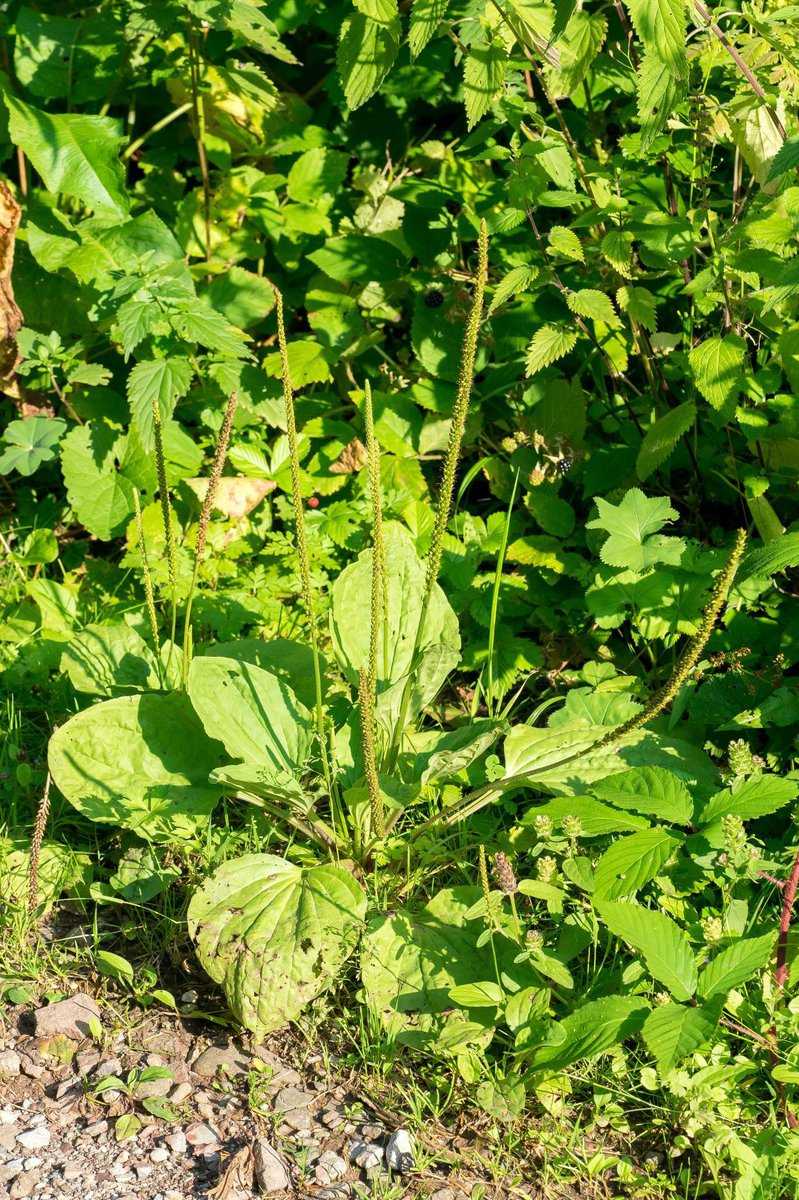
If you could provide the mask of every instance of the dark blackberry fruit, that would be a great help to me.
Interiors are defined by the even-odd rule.
[[[429,308],[434,309],[440,307],[444,301],[444,294],[438,289],[432,289],[425,294],[424,301],[425,305]]]
[[[557,469],[561,475],[567,475],[572,468],[574,464],[573,458],[569,457],[562,457],[557,464]]]
[[[454,199],[446,201],[445,207],[450,214],[457,217],[462,211],[462,206],[460,202]]]

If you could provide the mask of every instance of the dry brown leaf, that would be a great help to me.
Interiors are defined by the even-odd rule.
[[[18,358],[16,336],[23,323],[23,316],[13,296],[12,274],[16,234],[20,222],[21,210],[6,182],[0,179],[0,379],[6,380],[12,378]]]
[[[354,473],[360,470],[366,465],[368,456],[366,448],[357,436],[343,449],[338,458],[329,468],[330,472],[336,474],[345,474]]]
[[[215,1200],[251,1200],[253,1183],[254,1165],[251,1147],[244,1147],[230,1161],[219,1182],[207,1195]]]
[[[219,482],[214,503],[214,508],[229,518],[238,519],[248,514],[263,500],[265,496],[276,488],[276,482],[269,480],[222,476]],[[209,480],[205,478],[195,477],[186,480],[200,501],[204,500]]]

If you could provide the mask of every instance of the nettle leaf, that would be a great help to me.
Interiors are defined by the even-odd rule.
[[[771,775],[758,775],[736,783],[711,797],[698,815],[698,822],[705,825],[726,815],[735,815],[743,819],[752,819],[775,812],[796,798],[799,793],[799,785],[793,780]]]
[[[67,427],[66,422],[59,418],[34,416],[18,420],[11,420],[3,431],[2,440],[6,443],[6,447],[0,457],[0,474],[8,474],[14,470],[25,476],[31,476],[39,466],[55,457],[55,451]]]
[[[188,392],[193,378],[194,368],[188,359],[171,357],[142,361],[136,364],[129,373],[127,384],[127,393],[131,411],[132,420],[136,425],[143,448],[150,451],[154,446],[154,411],[156,406],[163,424],[171,418],[177,402]]]
[[[293,388],[298,389],[311,383],[328,381],[331,377],[331,371],[322,347],[318,342],[311,339],[294,339],[288,343],[288,352],[289,372]],[[279,379],[281,372],[281,360],[279,352],[265,356],[264,368],[268,375]]]
[[[573,349],[577,341],[578,334],[573,330],[548,324],[537,330],[527,348],[525,361],[526,375],[530,377],[567,354]]]
[[[693,800],[682,779],[670,771],[660,767],[644,766],[604,779],[593,787],[594,794],[602,800],[626,810],[631,810],[681,825],[690,825],[693,819]]]
[[[342,867],[332,865],[301,867],[271,854],[250,854],[223,864],[193,895],[188,911],[188,927],[200,961],[212,979],[223,987],[234,1016],[259,1038],[297,1018],[313,999],[334,985],[342,968],[356,946],[366,907],[366,896],[356,879]]]
[[[686,6],[683,0],[625,0],[635,29],[644,44],[646,50],[658,54],[664,62],[681,75],[685,75],[686,53]]]
[[[725,998],[730,990],[739,986],[765,967],[769,960],[776,940],[776,933],[771,932],[760,936],[739,939],[720,951],[703,970],[699,978],[698,993],[707,1000],[717,996]]]
[[[698,390],[717,412],[728,414],[728,407],[734,400],[743,385],[746,346],[743,339],[734,334],[727,334],[724,338],[716,337],[708,338],[690,350],[688,358]]]
[[[641,128],[641,145],[643,150],[647,150],[664,128],[668,119],[687,93],[687,83],[684,71],[678,74],[673,64],[665,60],[655,48],[647,47],[643,55],[636,76],[638,118]]]
[[[250,663],[222,657],[198,656],[192,660],[188,680],[188,695],[209,736],[219,739],[232,757],[250,764],[263,764],[281,771],[296,772],[305,764],[310,750],[313,728],[311,714],[297,699],[289,687],[270,672]]]
[[[574,312],[582,316],[601,321],[612,327],[618,327],[620,323],[618,316],[609,297],[598,290],[590,288],[568,293],[567,298],[568,307]]]
[[[379,637],[377,684],[377,711],[380,718],[391,724],[396,720],[407,675],[424,593],[425,570],[415,551],[411,537],[403,527],[391,522],[385,528],[387,607],[386,632]],[[331,633],[335,654],[345,674],[353,685],[357,685],[359,670],[367,667],[369,655],[369,621],[363,617],[369,612],[372,568],[372,550],[368,550],[341,572],[332,588]],[[460,641],[457,618],[442,590],[436,584],[429,604],[409,712],[415,714],[434,698],[447,676],[457,665],[460,655]]]
[[[584,262],[584,253],[578,236],[574,231],[565,226],[555,225],[550,230],[548,234],[549,248],[549,253],[556,253],[575,261]]]
[[[657,876],[681,844],[681,839],[672,832],[658,827],[640,831],[613,843],[600,858],[595,869],[595,897],[612,899],[632,895]]]
[[[413,0],[408,35],[408,41],[412,58],[418,57],[435,33],[438,26],[444,18],[447,12],[449,0]]]
[[[600,245],[601,252],[608,262],[624,277],[632,277],[631,262],[632,248],[634,239],[632,234],[622,230],[612,229],[605,234]]]
[[[536,279],[539,273],[537,268],[531,266],[523,265],[511,269],[496,286],[486,316],[491,316],[495,311],[509,300],[527,289],[532,282]]]
[[[505,44],[498,38],[492,38],[483,42],[476,42],[471,45],[464,64],[464,82],[463,86],[468,128],[472,128],[490,109],[503,85],[508,58]]]
[[[171,323],[180,337],[191,342],[195,342],[212,351],[233,357],[240,357],[246,354],[248,337],[245,333],[229,323],[222,314],[204,303],[195,301],[190,309],[170,315]]]
[[[799,564],[799,533],[785,533],[769,542],[767,545],[751,550],[744,558],[736,576],[736,582],[741,583],[752,577],[769,576]]]
[[[547,69],[547,79],[549,88],[556,98],[569,97],[582,83],[604,42],[607,30],[607,21],[602,15],[576,11],[570,18],[561,34],[551,33],[550,40],[554,41],[557,35],[559,62],[558,67]]]
[[[12,142],[23,150],[51,193],[62,193],[76,199],[98,213],[126,216],[130,203],[124,187],[124,170],[118,155],[125,138],[118,121],[111,118],[77,113],[51,114],[27,105],[6,89],[3,97],[9,112],[9,134]]]
[[[677,1000],[686,1001],[693,997],[697,984],[697,966],[686,934],[664,913],[649,909],[632,902],[602,900],[595,902],[594,906],[599,916],[613,934],[621,939],[642,955],[653,978],[664,985]]]
[[[645,1044],[657,1061],[660,1072],[665,1073],[713,1037],[723,1007],[718,1002],[695,1007],[672,1002],[654,1008],[645,1021],[641,1032]]]
[[[68,499],[82,525],[98,539],[107,541],[119,534],[133,513],[133,484],[119,472],[116,465],[124,450],[125,439],[107,425],[87,424],[72,429],[63,440],[61,447],[61,464]]]
[[[583,1059],[594,1058],[640,1030],[650,1009],[642,997],[628,996],[607,996],[584,1005],[551,1026],[548,1042],[535,1051],[532,1063],[532,1070],[554,1074]]]
[[[342,23],[339,45],[337,51],[337,66],[344,90],[347,103],[352,110],[358,108],[375,93],[393,64],[399,47],[401,32],[400,22],[397,17],[385,22],[377,21],[360,12],[356,12]]]
[[[659,562],[679,563],[685,545],[681,539],[658,535],[657,531],[667,522],[676,519],[677,514],[666,497],[648,498],[639,488],[633,488],[627,492],[619,505],[613,505],[598,495],[595,500],[599,516],[585,525],[588,529],[603,529],[610,535],[601,547],[600,558],[609,565],[639,572]]]
[[[624,285],[617,290],[616,297],[617,305],[635,321],[649,331],[654,333],[657,329],[657,322],[656,309],[660,302],[659,298],[645,288],[641,287]]]
[[[48,762],[53,781],[69,802],[90,821],[121,826],[154,841],[180,840],[196,835],[207,823],[221,790],[209,782],[209,775],[219,761],[219,743],[209,740],[185,696],[174,693],[122,697],[99,703],[77,714],[56,730],[49,743]]]
[[[772,159],[766,182],[770,182],[780,176],[788,173],[799,167],[799,138],[789,138],[780,148]]]
[[[681,437],[688,432],[696,418],[696,407],[693,401],[689,400],[671,410],[654,422],[646,432],[637,457],[636,468],[639,478],[644,481],[670,457]]]

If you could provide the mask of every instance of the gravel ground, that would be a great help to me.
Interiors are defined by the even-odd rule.
[[[0,1200],[179,1200],[207,1196],[215,1200],[245,1200],[258,1195],[339,1200],[352,1196],[429,1197],[433,1200],[466,1200],[476,1180],[421,1167],[410,1132],[380,1118],[346,1086],[326,1076],[321,1057],[305,1059],[302,1075],[269,1048],[246,1046],[234,1040],[188,1032],[200,1022],[146,1015],[118,1032],[90,996],[79,993],[52,1005],[7,1010],[0,1018]],[[481,1196],[500,1195],[484,1187]]]

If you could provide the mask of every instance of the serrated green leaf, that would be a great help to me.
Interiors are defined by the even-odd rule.
[[[744,558],[736,576],[737,582],[741,583],[752,577],[771,575],[795,566],[799,565],[799,533],[788,532],[774,539],[766,545],[750,551]]]
[[[601,321],[612,327],[618,327],[620,323],[618,316],[609,297],[598,290],[589,288],[567,293],[567,306],[574,312],[582,316]]]
[[[419,55],[428,43],[446,14],[450,0],[414,0],[411,11],[408,39],[411,55],[414,59]]]
[[[603,779],[591,790],[600,799],[625,810],[630,810],[682,825],[689,825],[693,819],[693,804],[690,793],[682,780],[670,771],[656,766],[643,766]]]
[[[686,94],[687,86],[684,69],[678,74],[673,63],[665,60],[655,48],[649,47],[645,50],[636,74],[637,103],[638,117],[641,129],[641,145],[643,150],[647,150],[666,125],[667,121]]]
[[[600,245],[601,252],[608,262],[624,277],[631,278],[631,259],[633,240],[633,235],[626,231],[614,229],[605,234]]]
[[[729,406],[734,400],[742,386],[746,346],[744,341],[735,334],[728,334],[724,337],[711,337],[700,343],[689,351],[688,358],[698,390],[717,412],[729,415]]]
[[[799,167],[799,138],[789,138],[779,149],[772,160],[766,183]]]
[[[565,226],[555,225],[550,230],[548,234],[549,247],[550,251],[561,255],[575,261],[584,262],[584,253],[578,236],[573,230]]]
[[[472,128],[490,109],[504,82],[508,58],[506,48],[498,37],[486,41],[473,43],[465,59],[464,68],[464,82],[463,86],[468,128]]]
[[[763,968],[769,962],[776,938],[774,931],[760,936],[739,939],[720,951],[703,970],[699,978],[698,993],[706,999],[710,999],[716,996],[726,996],[731,989],[739,986]]]
[[[641,287],[624,285],[617,290],[616,297],[617,303],[622,310],[627,313],[631,318],[650,332],[655,332],[657,328],[657,321],[656,310],[659,303],[659,298],[653,295],[648,289]]]
[[[492,315],[495,311],[509,300],[527,289],[538,275],[538,269],[531,266],[523,265],[511,269],[496,286],[487,313],[488,317]]]
[[[129,480],[118,471],[116,464],[124,444],[118,433],[103,424],[93,425],[88,424],[74,427],[61,443],[61,465],[68,498],[78,518],[88,531],[101,540],[107,541],[119,533],[133,513],[133,487]]]
[[[127,392],[132,420],[136,425],[144,450],[151,450],[154,446],[154,409],[159,411],[162,424],[171,418],[176,404],[188,391],[193,378],[194,368],[188,359],[174,357],[141,361],[134,366],[128,375]]]
[[[685,545],[680,539],[659,535],[657,531],[668,521],[674,520],[677,516],[668,499],[662,497],[648,498],[639,488],[633,488],[626,493],[619,505],[613,505],[600,496],[595,497],[599,516],[585,525],[590,529],[597,528],[605,530],[609,535],[600,552],[602,560],[609,565],[636,571],[641,571],[658,562],[678,563]]]
[[[665,1073],[710,1039],[715,1032],[721,1011],[721,1005],[709,1004],[695,1007],[672,1002],[654,1008],[645,1021],[641,1032],[645,1044],[657,1061],[660,1071]]]
[[[692,426],[696,418],[696,407],[693,401],[689,400],[671,410],[657,420],[647,429],[639,450],[636,465],[637,473],[640,479],[644,480],[669,458],[680,439]]]
[[[374,94],[395,60],[399,46],[401,30],[398,18],[386,23],[373,20],[361,12],[356,12],[342,23],[340,38],[337,53],[337,66],[344,90],[347,103],[352,110],[358,108]]]
[[[686,1001],[693,997],[697,984],[697,966],[686,935],[667,914],[630,902],[602,900],[594,903],[597,913],[613,934],[621,939],[642,955],[653,978],[664,985],[677,1000]]]
[[[526,375],[530,377],[567,354],[574,348],[578,336],[575,331],[552,325],[543,325],[534,335],[527,348],[525,361]]]
[[[600,858],[595,869],[595,898],[616,899],[634,894],[659,873],[681,844],[681,839],[672,832],[658,827],[634,833],[613,843]]]
[[[584,1005],[562,1020],[553,1024],[548,1042],[535,1051],[531,1069],[553,1074],[582,1059],[593,1058],[639,1031],[650,1008],[640,997],[624,996],[607,996]]]
[[[0,474],[6,475],[15,470],[24,476],[29,476],[35,472],[39,466],[55,457],[55,450],[66,429],[66,422],[59,418],[51,418],[40,416],[33,416],[18,420],[9,421],[3,432],[2,439],[7,445],[0,457]]]
[[[686,72],[686,18],[687,10],[684,0],[625,0],[634,26],[646,50],[657,55],[674,70],[683,76]]]
[[[794,800],[799,792],[799,785],[793,780],[772,775],[756,775],[735,784],[711,797],[699,815],[698,822],[704,825],[716,820],[725,815],[735,815],[743,819],[751,819],[772,813]]]

